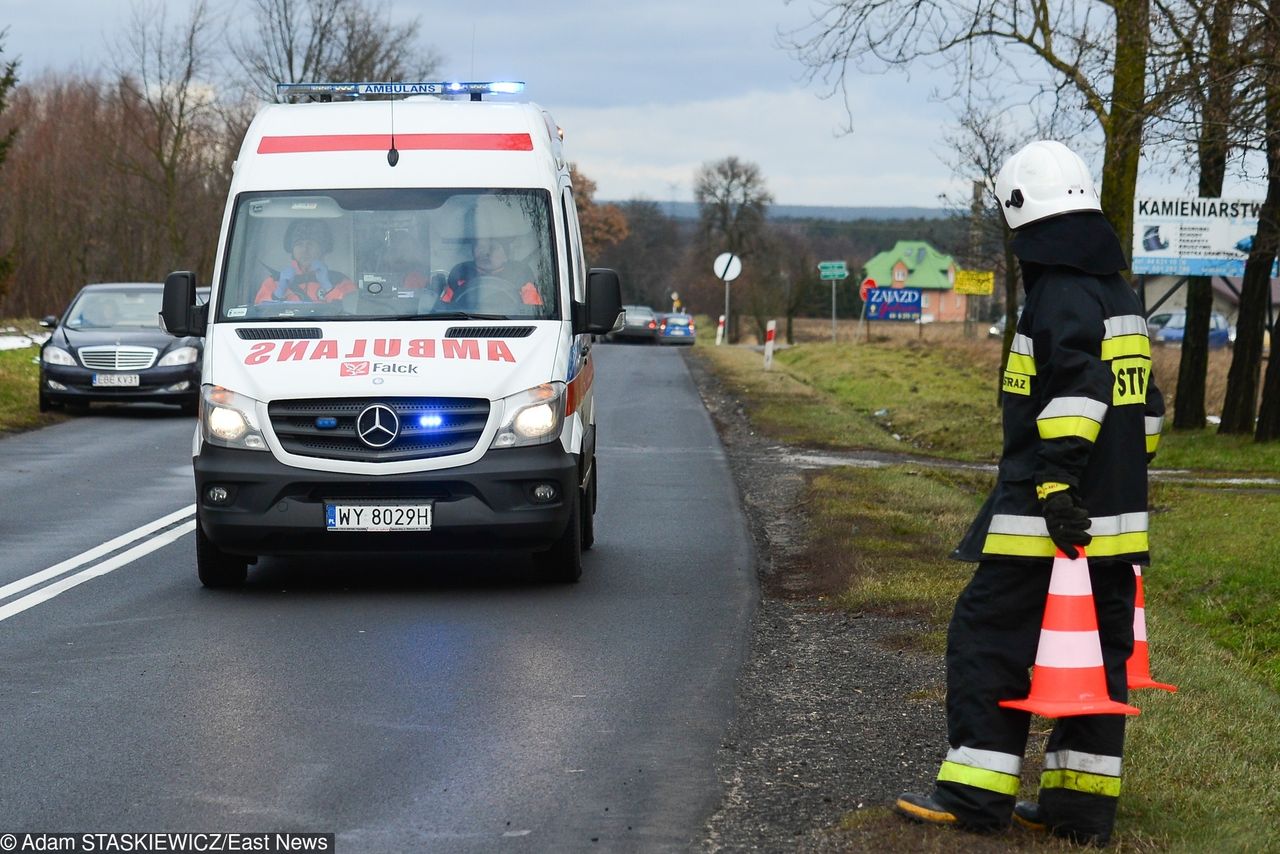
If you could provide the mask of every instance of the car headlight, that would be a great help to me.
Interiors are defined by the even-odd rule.
[[[203,439],[211,444],[240,449],[267,450],[267,446],[256,418],[257,401],[219,386],[203,385],[202,390],[200,416]]]
[[[503,420],[492,442],[492,448],[502,448],[543,444],[555,440],[560,434],[564,418],[564,400],[566,384],[562,382],[551,382],[514,394],[503,399]]]
[[[67,350],[59,347],[50,345],[45,347],[42,353],[42,359],[46,364],[72,366],[76,364],[75,360]]]
[[[168,367],[192,364],[198,361],[199,357],[199,350],[195,347],[189,346],[185,346],[174,349],[161,358],[157,364],[160,367]]]

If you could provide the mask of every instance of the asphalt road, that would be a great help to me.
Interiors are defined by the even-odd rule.
[[[722,448],[677,351],[655,347],[598,346],[600,500],[595,541],[580,585],[549,586],[534,582],[532,563],[521,556],[428,555],[419,560],[263,560],[239,592],[204,591],[196,579],[191,521],[190,420],[159,410],[102,411],[0,443],[0,831],[336,831],[339,851],[656,850],[688,848],[721,794],[712,761],[733,709],[733,683],[744,655],[756,595],[750,541]],[[154,530],[123,536],[164,517]]]

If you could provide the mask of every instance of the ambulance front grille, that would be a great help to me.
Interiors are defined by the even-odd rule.
[[[456,398],[340,398],[326,399],[281,400],[270,402],[268,410],[272,427],[284,450],[295,455],[360,462],[393,462],[456,455],[472,451],[483,432],[489,416],[489,401],[484,399]],[[382,403],[395,413],[398,423],[395,439],[383,448],[369,447],[358,435],[357,420],[366,407]]]

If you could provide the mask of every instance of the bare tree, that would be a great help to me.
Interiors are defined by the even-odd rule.
[[[212,250],[205,237],[209,223],[200,221],[204,212],[199,204],[210,175],[218,174],[216,94],[209,80],[208,44],[217,32],[206,0],[194,0],[186,20],[171,28],[164,5],[135,4],[132,19],[114,69],[117,76],[116,106],[132,119],[125,125],[132,142],[119,150],[115,165],[126,174],[140,180],[151,192],[137,196],[137,208],[130,213],[142,221],[152,223],[165,239],[168,259],[173,266],[191,264],[198,241],[206,240],[205,249]]]
[[[442,58],[433,50],[419,45],[420,19],[416,17],[404,23],[392,23],[389,4],[358,0],[251,0],[253,25],[243,39],[232,45],[231,51],[245,78],[244,85],[265,101],[276,101],[276,84],[292,82],[427,79],[438,70]]]
[[[1053,82],[1032,88],[1032,100],[1048,99],[1053,109],[1080,108],[1092,116],[1104,135],[1102,205],[1130,254],[1134,200],[1144,120],[1153,107],[1145,91],[1151,0],[1093,0],[1077,3],[1052,4],[1045,0],[815,0],[810,25],[785,36],[786,45],[808,67],[810,76],[828,84],[831,92],[847,93],[850,72],[909,66],[918,61],[939,58],[955,64],[956,95],[976,80],[990,77],[1000,68],[1013,83],[1029,83],[1028,67],[1039,66]]]
[[[0,64],[0,119],[3,119],[4,114],[10,103],[10,95],[17,83],[17,73],[18,61],[14,59]],[[3,167],[5,159],[18,131],[16,125],[0,131],[0,167]],[[13,262],[11,255],[7,252],[0,250],[0,296],[3,296],[8,277],[12,270]],[[0,56],[3,56],[3,45],[8,29],[0,30]]]
[[[1248,38],[1243,38],[1244,14],[1235,0],[1156,0],[1152,62],[1154,73],[1162,79],[1160,87],[1168,96],[1168,106],[1148,130],[1152,143],[1163,149],[1190,154],[1189,160],[1198,170],[1198,196],[1206,198],[1221,197],[1231,148],[1241,142],[1235,129],[1242,126],[1239,80],[1249,61]],[[1202,430],[1206,420],[1205,387],[1208,363],[1208,340],[1212,303],[1211,277],[1198,276],[1187,279],[1185,332],[1181,352],[1172,424],[1175,429]]]
[[[1257,70],[1263,96],[1263,132],[1268,174],[1267,193],[1259,217],[1258,230],[1245,268],[1235,355],[1230,369],[1220,432],[1248,432],[1252,426],[1254,393],[1261,352],[1263,319],[1270,288],[1270,273],[1280,247],[1280,0],[1268,0],[1261,11],[1263,36],[1259,41],[1261,47]],[[1275,349],[1280,331],[1280,319],[1271,331],[1272,351],[1268,362],[1261,406],[1254,434],[1258,442],[1280,439],[1280,377]],[[1242,361],[1241,346],[1248,346],[1253,362],[1244,362],[1237,371],[1237,363]],[[1248,341],[1240,326],[1248,320]],[[1233,394],[1248,400],[1248,409],[1240,399],[1233,400]],[[1246,305],[1252,313],[1246,319]]]
[[[766,188],[763,176],[757,164],[743,161],[734,155],[715,162],[704,164],[695,174],[694,197],[700,209],[700,233],[704,250],[708,256],[724,251],[732,252],[746,259],[755,256],[762,246],[767,209],[774,199]],[[750,286],[753,274],[747,271],[734,285],[738,291]],[[736,315],[726,319],[731,338],[737,338]]]

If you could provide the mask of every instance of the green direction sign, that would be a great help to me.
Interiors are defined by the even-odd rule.
[[[842,280],[848,278],[848,272],[846,262],[842,260],[838,261],[827,261],[819,262],[818,267],[820,274],[820,279],[824,281],[831,280]]]

